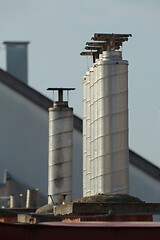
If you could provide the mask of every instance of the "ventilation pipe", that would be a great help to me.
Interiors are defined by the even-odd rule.
[[[73,108],[68,107],[68,101],[63,101],[63,95],[64,91],[74,90],[74,88],[49,88],[46,90],[58,91],[58,101],[53,101],[53,107],[49,108],[49,145],[48,168],[48,204],[60,204],[64,202],[68,202],[72,201],[72,161],[73,139]]]
[[[98,83],[98,129],[97,133],[98,141],[98,161],[99,165],[98,168],[98,180],[99,192],[104,193],[111,193],[115,192],[122,193],[128,193],[129,184],[128,179],[128,158],[129,154],[128,139],[128,61],[122,60],[120,51],[109,51],[103,53],[103,60],[99,62],[99,66],[98,66],[100,74],[97,79]]]
[[[95,175],[94,158],[94,154],[95,150],[94,145],[94,104],[93,106],[94,102],[94,69],[93,65],[90,69],[90,127],[89,125],[90,129],[90,186],[91,192],[94,192],[95,182]]]
[[[87,128],[86,124],[87,120],[87,110],[86,105],[87,93],[87,89],[86,85],[88,80],[87,79],[89,75],[88,72],[87,72],[83,79],[83,84],[82,82],[83,86],[83,195],[86,195],[87,189],[87,160],[86,162],[87,156]]]
[[[90,85],[94,87],[90,90],[90,94],[94,96],[91,100],[91,104],[93,101],[93,106],[90,107],[91,113],[90,118],[91,120],[90,125],[92,144],[90,144],[91,160],[90,164],[92,184],[90,186],[90,195],[101,193],[128,193],[129,186],[129,182],[128,178],[129,172],[128,168],[129,162],[128,130],[128,61],[122,59],[122,52],[119,50],[123,42],[128,40],[129,34],[94,34],[93,40],[94,42],[88,44],[91,46],[102,46],[102,55],[99,55],[99,59],[93,58],[94,66],[93,68],[94,76],[91,80]],[[84,158],[82,162],[86,162]]]
[[[36,208],[38,204],[38,189],[27,189],[26,202],[26,208]]]
[[[92,76],[93,74],[93,67],[91,67],[86,73],[86,74],[83,79],[83,124],[83,196],[90,196],[91,192],[91,150],[90,146],[91,142],[91,131],[90,127],[91,121],[91,116],[90,112],[91,104],[91,92],[90,94],[91,88],[91,84],[90,86]],[[80,55],[83,56],[93,56],[93,59],[95,59],[95,56],[96,52],[94,51],[90,52],[81,52]]]

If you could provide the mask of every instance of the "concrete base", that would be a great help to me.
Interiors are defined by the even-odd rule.
[[[153,221],[152,214],[160,214],[160,203],[146,203],[137,198],[124,194],[111,194],[113,195],[98,194],[98,195],[80,199],[74,202],[68,204],[60,205],[54,207],[54,216],[64,216],[64,219],[68,219],[72,220],[73,219],[83,221]]]

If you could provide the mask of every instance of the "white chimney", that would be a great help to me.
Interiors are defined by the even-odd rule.
[[[94,34],[93,41],[89,44],[96,47],[96,40],[97,42],[97,49],[102,46],[103,53],[95,62],[90,69],[90,91],[84,102],[84,108],[87,108],[87,97],[90,98],[90,107],[89,115],[86,115],[84,119],[87,126],[87,122],[85,119],[90,119],[90,124],[88,132],[90,132],[90,139],[89,150],[84,145],[84,148],[88,150],[83,160],[84,166],[86,166],[85,162],[88,163],[87,154],[91,153],[90,160],[90,164],[85,172],[90,171],[90,188],[87,192],[93,195],[100,193],[128,193],[129,187],[129,181],[128,177],[129,173],[129,156],[128,133],[128,61],[122,59],[122,53],[119,49],[123,42],[128,40],[129,34]],[[88,195],[86,191],[84,191],[84,196]],[[86,138],[83,144],[87,144]],[[84,175],[82,179],[86,179]]]
[[[59,204],[61,204],[63,201],[68,202],[72,201],[72,162],[73,140],[73,108],[68,107],[68,101],[63,101],[63,92],[66,91],[74,90],[74,88],[48,88],[48,90],[58,91],[58,101],[53,101],[53,107],[49,108],[49,145],[48,168],[48,203]]]
[[[97,83],[98,85],[98,117],[97,121],[98,127],[97,131],[98,147],[98,155],[97,159],[98,163],[98,188],[96,193],[115,193],[113,192],[122,193],[127,193],[129,188],[128,175],[129,152],[128,139],[128,61],[122,60],[120,51],[110,51],[112,50],[105,52],[104,51],[103,60],[99,62],[97,67],[98,69]]]

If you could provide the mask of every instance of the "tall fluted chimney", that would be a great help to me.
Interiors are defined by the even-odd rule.
[[[84,93],[83,106],[84,111],[83,124],[84,133],[83,136],[83,167],[84,165],[83,174],[83,195],[85,196],[94,195],[100,193],[128,193],[129,187],[129,155],[128,132],[128,61],[122,59],[122,53],[119,49],[126,40],[127,42],[131,34],[103,34],[95,33],[93,39],[92,37],[93,42],[86,43],[86,49],[91,50],[93,57],[93,64],[83,79],[83,89]],[[89,55],[87,52],[85,53],[81,53],[81,55]]]

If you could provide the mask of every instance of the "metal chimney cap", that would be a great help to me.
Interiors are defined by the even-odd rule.
[[[130,34],[117,34],[111,33],[113,34],[101,33],[95,33],[93,37],[92,36],[91,40],[96,41],[106,41],[106,45],[108,49],[108,50],[113,49],[117,50],[122,46],[123,42],[128,41],[128,38],[133,36]]]
[[[72,90],[75,90],[75,88],[49,88],[46,90],[58,91],[58,102],[64,102],[63,97],[63,92],[66,91],[68,92]]]
[[[97,51],[84,51],[86,52],[81,52],[80,55],[83,56],[91,56],[95,53],[97,53]]]
[[[127,41],[128,39],[128,37],[132,37],[132,34],[118,34],[110,33],[112,34],[104,33],[95,33],[93,37],[92,36],[91,40],[98,41],[105,41],[109,39],[114,37],[116,40],[120,40],[120,39],[124,41]]]
[[[61,91],[66,91],[75,90],[75,88],[49,88],[46,90],[58,91],[63,90]]]
[[[88,50],[95,50],[102,49],[102,46],[85,46],[85,49]]]
[[[106,45],[106,41],[95,41],[91,42],[86,42],[86,46],[101,46],[102,47],[105,43]]]
[[[30,43],[29,41],[4,41],[3,44],[8,45],[26,45]]]

